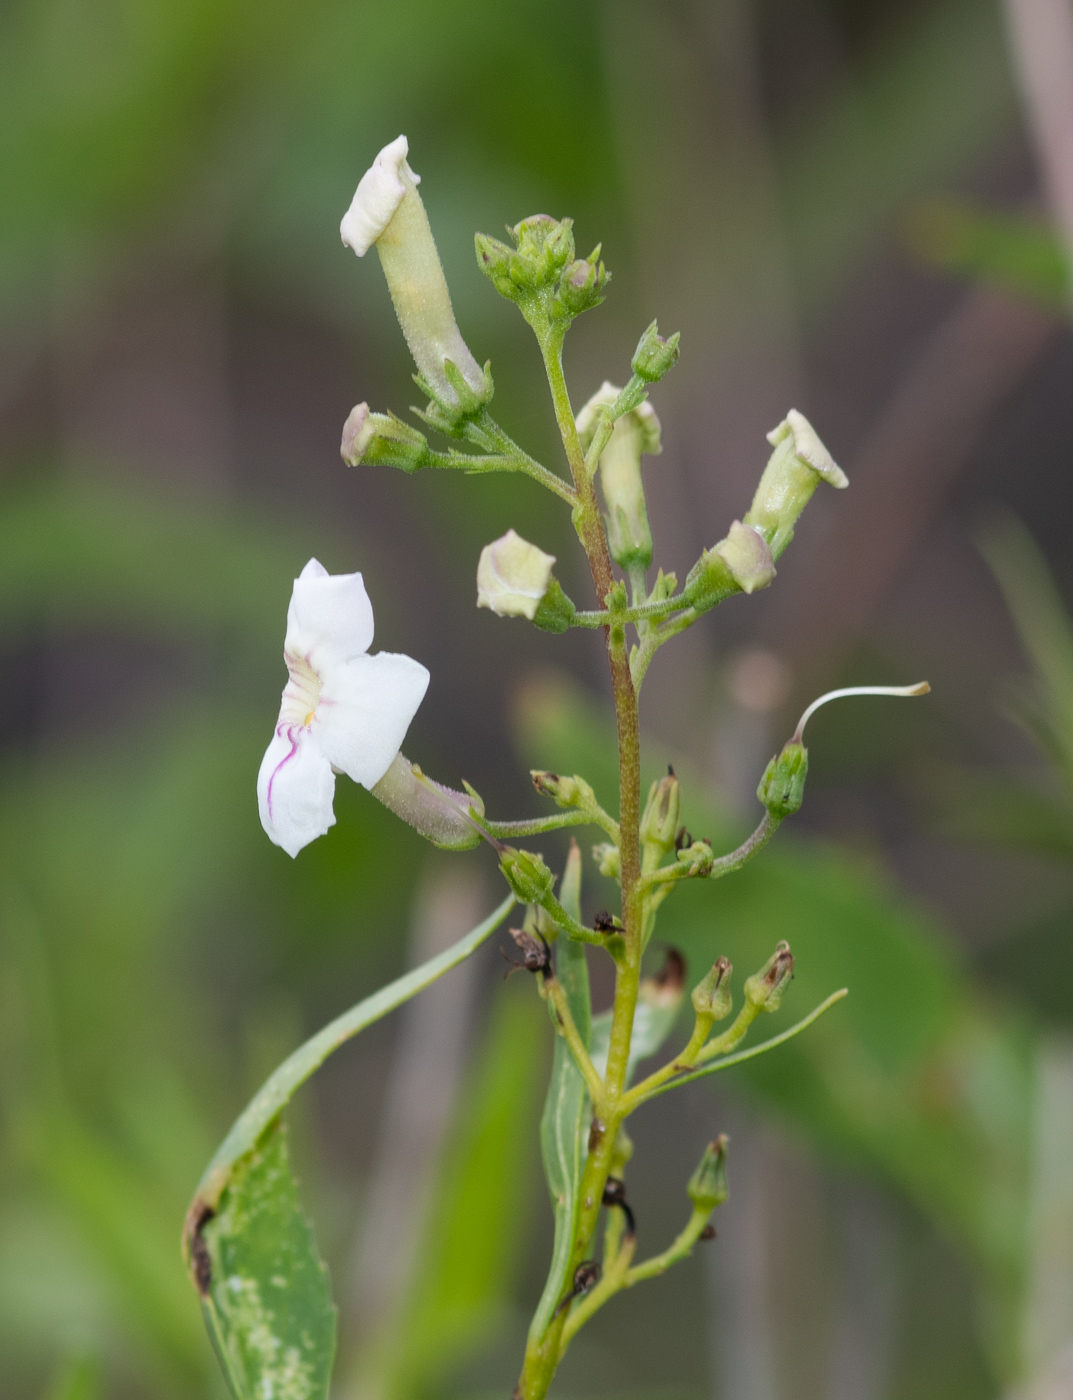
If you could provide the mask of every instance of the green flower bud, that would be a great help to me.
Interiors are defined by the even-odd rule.
[[[579,776],[565,777],[546,771],[532,770],[531,777],[534,786],[539,793],[552,798],[558,807],[567,808],[594,805],[596,801],[594,789],[588,782]]]
[[[607,508],[607,533],[611,556],[623,569],[635,564],[647,568],[652,560],[652,538],[647,513],[641,466],[642,455],[658,455],[661,451],[661,431],[658,417],[649,403],[645,401],[617,419],[599,463],[602,490]],[[587,450],[604,418],[604,410],[616,401],[621,391],[606,381],[576,416],[581,445]]]
[[[479,266],[498,292],[507,299],[515,299],[520,283],[524,283],[526,276],[524,260],[509,246],[487,235],[478,233],[475,237],[475,247]]]
[[[680,806],[680,783],[671,769],[667,776],[652,784],[640,824],[640,839],[643,845],[653,847],[660,852],[667,852],[673,848],[679,824]]]
[[[424,435],[392,414],[371,413],[367,403],[360,403],[352,410],[344,425],[341,443],[341,455],[347,465],[386,465],[396,467],[408,473],[416,472],[430,460],[431,455]]]
[[[678,362],[680,333],[676,333],[666,340],[659,336],[655,319],[641,337],[631,363],[633,373],[647,382],[657,382]]]
[[[561,276],[553,301],[554,311],[560,315],[572,318],[600,304],[605,298],[605,290],[610,277],[599,257],[599,246],[588,259],[575,261],[568,265]]]
[[[536,214],[521,221],[510,230],[520,257],[526,260],[535,269],[539,269],[541,282],[546,283],[552,280],[553,276],[575,258],[575,247],[572,229],[573,219],[556,220],[546,214]]]
[[[763,473],[752,504],[743,522],[760,531],[769,543],[773,559],[777,559],[792,539],[796,521],[822,479],[840,490],[849,485],[848,479],[836,464],[807,419],[796,410],[791,409],[784,421],[768,434],[768,440],[775,448]]]
[[[477,607],[486,607],[502,617],[521,616],[534,621],[553,585],[552,570],[556,558],[523,539],[512,529],[482,550],[477,571]],[[550,601],[544,617],[562,615],[566,606],[573,607],[560,588]],[[565,630],[568,620],[563,628],[552,627],[548,630]]]
[[[730,1012],[732,1005],[731,979],[732,965],[726,957],[720,957],[710,970],[692,992],[692,1002],[698,1018],[704,1017],[713,1022],[724,1019]]]
[[[782,941],[777,946],[775,952],[760,971],[746,980],[744,992],[746,1002],[761,1011],[774,1012],[779,1008],[786,984],[792,979],[795,961],[788,942]]]
[[[808,767],[808,753],[802,743],[791,740],[784,747],[780,753],[769,762],[758,787],[757,796],[772,816],[780,820],[798,811],[801,806]]]
[[[506,846],[500,856],[501,869],[510,887],[521,902],[529,904],[540,904],[553,891],[555,878],[539,854]]]
[[[687,1187],[688,1194],[696,1210],[710,1212],[725,1202],[729,1198],[726,1171],[726,1160],[729,1137],[722,1133],[715,1141],[709,1144]]]
[[[606,877],[618,880],[621,876],[621,855],[619,847],[611,843],[606,842],[595,844],[591,853],[600,873]]]

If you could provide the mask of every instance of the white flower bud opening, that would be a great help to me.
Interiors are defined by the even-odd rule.
[[[837,465],[808,420],[797,409],[790,409],[786,417],[777,427],[766,435],[771,446],[776,446],[792,434],[795,455],[813,469],[827,482],[838,489],[843,489],[849,485],[848,477]]]
[[[408,140],[403,134],[381,150],[360,181],[352,201],[340,224],[341,241],[361,258],[384,232],[407,192],[406,176],[415,186],[421,180],[407,164]]]
[[[532,621],[550,585],[555,558],[523,539],[512,529],[482,550],[477,571],[478,607],[488,608],[500,617],[522,616]]]
[[[748,594],[769,585],[776,573],[769,545],[761,533],[752,527],[734,520],[725,539],[715,546],[715,550],[720,556],[743,591]]]

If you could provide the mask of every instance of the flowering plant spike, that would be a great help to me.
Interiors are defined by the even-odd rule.
[[[655,321],[641,335],[622,388],[607,380],[575,416],[563,369],[563,341],[574,319],[603,301],[610,281],[599,248],[578,259],[572,221],[538,213],[512,226],[509,244],[479,233],[475,242],[478,265],[498,293],[516,305],[536,336],[563,446],[559,468],[537,461],[490,415],[493,381],[464,344],[403,136],[385,146],[363,178],[341,225],[342,238],[360,257],[375,245],[428,405],[416,416],[448,445],[432,446],[424,430],[361,401],[343,425],[341,454],[349,466],[521,473],[566,504],[593,583],[590,608],[575,606],[553,575],[554,556],[511,529],[482,550],[477,568],[477,607],[554,632],[580,627],[600,634],[609,666],[618,741],[618,809],[605,809],[586,777],[534,770],[533,787],[549,805],[536,816],[494,820],[472,786],[446,787],[402,754],[400,745],[429,684],[429,671],[408,656],[371,652],[374,614],[360,574],[331,575],[312,559],[294,583],[284,649],[289,678],[257,783],[261,820],[270,838],[292,856],[332,827],[335,775],[345,772],[433,844],[460,852],[486,842],[496,850],[507,891],[500,907],[452,948],[344,1013],[286,1059],[241,1114],[206,1171],[187,1216],[183,1249],[219,1356],[237,1400],[328,1400],[336,1321],[326,1274],[299,1209],[280,1119],[292,1094],[339,1044],[416,993],[480,945],[518,903],[526,909],[510,937],[548,1010],[556,1048],[540,1140],[556,1229],[547,1281],[530,1326],[514,1400],[542,1400],[575,1334],[618,1293],[657,1277],[714,1235],[710,1215],[727,1201],[728,1139],[714,1129],[694,1176],[680,1187],[691,1208],[681,1232],[659,1253],[637,1256],[644,1230],[628,1198],[629,1116],[656,1096],[765,1052],[808,1028],[846,993],[840,988],[796,1023],[757,1044],[743,1045],[758,1018],[792,1000],[793,952],[781,936],[767,962],[734,990],[732,965],[715,944],[689,999],[685,960],[671,948],[658,974],[642,976],[642,959],[664,903],[683,881],[719,880],[752,860],[803,802],[808,763],[803,726],[817,707],[841,695],[922,695],[928,688],[874,686],[831,692],[807,707],[795,732],[759,778],[759,823],[736,849],[721,854],[681,826],[682,785],[673,771],[652,785],[642,803],[638,695],[657,652],[720,603],[769,587],[808,500],[821,482],[842,489],[849,483],[803,414],[792,409],[768,437],[773,449],[750,505],[694,563],[681,588],[670,570],[651,571],[655,553],[641,459],[660,452],[660,422],[647,396],[680,358],[679,336],[660,337]],[[582,825],[593,830],[592,860],[620,889],[619,908],[583,914],[581,851],[574,843],[561,880],[531,838]],[[584,944],[612,964],[615,992],[610,1011],[592,1015]],[[662,1065],[638,1079],[637,1065],[659,1053],[690,1006],[693,1030]]]

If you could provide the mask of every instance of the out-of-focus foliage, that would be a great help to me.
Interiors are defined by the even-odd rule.
[[[910,218],[906,233],[911,247],[920,258],[934,267],[1019,294],[1052,310],[1063,312],[1069,303],[1071,282],[1067,256],[1060,239],[1043,221],[982,210],[963,202],[936,199],[920,206]]]

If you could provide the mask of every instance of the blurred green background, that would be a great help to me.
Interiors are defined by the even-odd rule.
[[[555,1393],[683,1400],[946,1400],[1073,1396],[1073,951],[1073,637],[1062,599],[1073,591],[1073,344],[1065,315],[1070,283],[999,6],[988,0],[552,0],[542,4],[337,0],[13,0],[0,11],[0,919],[0,1386],[2,1400],[221,1397],[221,1385],[178,1254],[180,1219],[203,1165],[237,1111],[280,1057],[327,1019],[477,921],[500,896],[485,854],[437,857],[361,790],[339,783],[336,828],[292,863],[260,832],[253,783],[284,680],[280,651],[291,580],[312,553],[333,571],[362,570],[377,612],[377,644],[427,663],[433,682],[405,750],[444,782],[473,781],[496,817],[533,813],[529,764],[582,771],[613,795],[601,647],[587,633],[556,640],[473,608],[479,547],[511,526],[556,554],[567,591],[589,598],[583,562],[559,505],[528,482],[347,471],[337,456],[341,424],[358,399],[403,413],[417,395],[376,259],[354,260],[336,232],[357,180],[381,145],[405,130],[468,344],[495,369],[498,419],[536,455],[557,461],[553,421],[528,331],[477,272],[471,238],[538,211],[573,216],[583,252],[600,239],[614,279],[607,304],[573,330],[566,357],[576,403],[626,366],[647,321],[682,332],[682,363],[655,393],[666,449],[647,468],[659,563],[680,573],[747,507],[771,427],[792,403],[808,414],[852,480],[849,493],[818,493],[769,593],[730,604],[659,656],[642,702],[650,768],[676,762],[692,828],[730,845],[754,822],[757,775],[812,694],[839,683],[932,680],[929,701],[849,703],[811,721],[811,782],[802,816],[742,875],[669,902],[660,927],[698,974],[723,952],[746,974],[785,936],[799,957],[781,1023],[844,983],[853,993],[819,1028],[752,1071],[662,1098],[638,1118],[631,1184],[643,1254],[660,1250],[686,1217],[684,1183],[707,1139],[731,1131],[730,1200],[704,1257],[616,1302],[576,1342]],[[508,1394],[547,1260],[551,1229],[535,1138],[551,1035],[533,994],[487,949],[433,992],[341,1053],[300,1097],[290,1120],[302,1185],[341,1307],[339,1397],[411,1400]],[[609,902],[590,865],[585,908]]]

